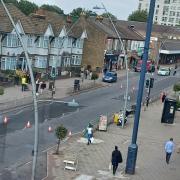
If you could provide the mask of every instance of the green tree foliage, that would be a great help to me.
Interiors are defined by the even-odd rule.
[[[32,3],[26,0],[20,0],[18,4],[19,9],[25,14],[28,15],[35,12],[38,8],[38,6],[34,3]]]
[[[58,140],[58,146],[57,147],[56,154],[59,154],[59,148],[61,139],[62,140],[67,136],[67,132],[68,132],[66,128],[62,125],[61,125],[57,127],[55,131],[55,134]]]
[[[58,6],[54,5],[43,4],[40,8],[50,11],[55,12],[59,14],[64,14],[64,11],[60,8]]]
[[[103,13],[101,16],[105,18],[109,18],[110,15],[111,18],[112,19],[116,20],[117,18],[117,17],[110,13]]]
[[[128,18],[129,21],[133,21],[146,22],[147,20],[148,15],[147,11],[143,10],[137,10],[133,12],[131,12],[133,13],[129,15]]]
[[[4,88],[2,87],[0,87],[0,95],[3,95],[4,93]]]
[[[180,91],[180,84],[174,84],[173,89],[176,93],[177,92]]]
[[[83,11],[86,15],[86,17],[90,16],[94,16],[98,15],[94,12],[90,10],[86,10],[79,7],[80,8],[73,9],[73,10],[70,14],[70,16],[76,17],[80,17],[80,16]]]

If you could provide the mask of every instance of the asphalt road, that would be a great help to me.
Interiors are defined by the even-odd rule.
[[[64,102],[71,101],[73,98],[80,104],[81,108],[77,110],[76,109],[72,109],[61,103],[53,103],[47,102],[40,105],[39,108],[40,123],[39,128],[40,129],[39,136],[39,154],[40,156],[42,151],[56,144],[56,139],[53,133],[48,133],[48,126],[50,125],[54,128],[58,125],[63,123],[70,132],[75,133],[82,131],[87,125],[89,121],[96,119],[102,114],[110,115],[114,112],[117,112],[124,107],[124,101],[123,99],[125,91],[126,85],[126,81],[125,77],[120,77],[117,83],[109,84],[108,86],[101,88],[62,99]],[[32,107],[28,107],[23,109],[19,113],[19,110],[11,112],[5,116],[10,116],[10,122],[7,128],[3,129],[5,127],[0,126],[0,132],[5,131],[1,133],[0,144],[0,173],[6,168],[13,168],[18,166],[33,159],[31,155],[33,147],[34,139],[34,127],[27,129],[24,128],[26,122],[29,120],[33,123]],[[154,87],[151,91],[151,98],[159,96],[160,92],[171,86],[176,82],[180,81],[179,71],[176,76],[171,76],[163,77],[154,75],[155,80]],[[134,104],[137,92],[138,87],[139,73],[131,72],[129,74],[129,92],[130,100],[127,104]],[[146,89],[143,96],[146,97]],[[65,113],[63,117],[61,113]],[[1,174],[0,177],[1,180]]]

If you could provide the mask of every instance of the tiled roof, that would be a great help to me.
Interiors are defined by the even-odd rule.
[[[172,32],[175,36],[176,35],[180,36],[180,29],[176,27],[171,26],[159,25],[153,25],[152,28],[152,36],[156,36],[158,35],[160,37],[167,35],[172,35]],[[145,36],[147,23],[145,22],[129,21],[118,20],[118,23],[122,25],[130,26],[134,26],[134,29],[141,33],[144,37]]]
[[[21,23],[23,28],[24,32],[28,34],[33,34],[34,32],[34,27],[31,21],[30,22],[30,18],[21,12],[17,7],[12,4],[6,4],[6,6],[10,13],[15,23],[17,23],[19,19]],[[5,11],[5,10],[1,3],[0,6],[0,32],[4,32],[7,33],[12,32],[13,28],[13,27]]]

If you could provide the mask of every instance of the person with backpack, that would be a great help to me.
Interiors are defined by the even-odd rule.
[[[115,150],[112,152],[112,156],[111,160],[113,168],[113,174],[114,176],[118,167],[118,164],[123,162],[122,156],[120,151],[118,150],[118,146],[115,146]]]

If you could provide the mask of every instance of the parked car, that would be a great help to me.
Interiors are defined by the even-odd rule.
[[[166,76],[170,75],[170,68],[166,67],[163,67],[159,69],[157,74],[162,76]]]
[[[109,72],[111,71],[107,72],[106,73],[103,77],[102,80],[103,82],[107,82],[111,83],[112,82],[116,82],[117,80],[117,73],[115,72]]]

